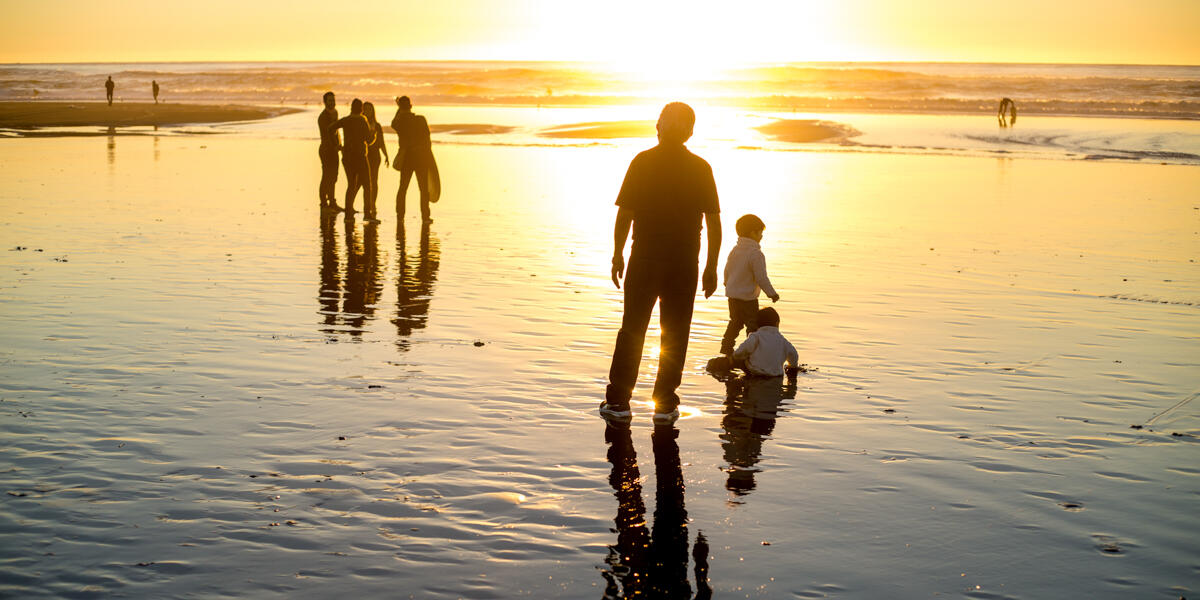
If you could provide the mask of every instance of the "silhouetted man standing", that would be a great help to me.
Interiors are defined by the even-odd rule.
[[[692,108],[677,101],[664,106],[657,124],[659,145],[637,155],[630,164],[616,202],[618,209],[614,230],[614,249],[611,274],[615,286],[625,277],[624,313],[613,354],[605,400],[599,411],[608,422],[626,423],[632,417],[629,402],[639,369],[649,319],[656,302],[660,306],[661,338],[658,370],[653,391],[655,425],[672,423],[679,417],[677,389],[680,383],[690,330],[697,279],[701,221],[707,224],[707,260],[702,279],[706,299],[717,287],[716,269],[721,241],[718,196],[710,165],[683,146],[692,134],[695,118]],[[633,243],[627,275],[623,250],[632,225]]]
[[[412,103],[406,95],[395,99],[398,109],[391,125],[398,137],[398,147],[395,161],[399,166],[401,179],[396,201],[396,208],[399,219],[405,216],[406,193],[410,182],[415,174],[420,196],[420,205],[423,222],[427,223],[432,222],[430,214],[430,195],[429,184],[432,155],[430,131],[425,117],[412,113]]]
[[[322,175],[319,187],[320,202],[323,208],[327,207],[336,211],[342,209],[336,204],[335,195],[335,186],[338,176],[338,154],[341,147],[340,135],[335,127],[338,120],[338,115],[335,105],[335,95],[331,90],[323,94],[324,109],[318,117],[318,126],[321,140],[319,149],[319,153],[322,169]]]
[[[111,76],[108,77],[105,83],[106,93],[106,97],[108,105],[111,106],[113,102],[113,98],[115,86],[115,82],[113,81]]]
[[[152,92],[155,104],[158,104],[158,99],[160,88],[159,84],[157,84],[156,80],[152,80]]]
[[[355,197],[360,186],[364,191],[364,199],[371,195],[371,184],[368,171],[368,148],[374,140],[375,133],[363,113],[363,102],[356,98],[351,102],[351,114],[337,121],[334,127],[344,131],[344,144],[342,150],[342,163],[347,176],[347,186],[345,198],[345,218],[350,219],[355,211],[353,207]]]

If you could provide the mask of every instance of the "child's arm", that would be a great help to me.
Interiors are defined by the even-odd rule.
[[[785,347],[786,359],[787,365],[793,368],[798,367],[798,359],[799,361],[798,353],[792,344],[785,339],[784,341]]]
[[[781,298],[772,285],[767,274],[765,261],[765,257],[760,251],[751,259],[751,266],[756,283],[773,302],[776,302]]]
[[[758,337],[752,333],[742,344],[737,347],[733,354],[733,358],[738,359],[744,359],[750,356],[758,346]]]

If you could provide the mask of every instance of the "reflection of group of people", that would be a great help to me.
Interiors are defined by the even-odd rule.
[[[115,87],[115,83],[110,74],[107,78],[105,83],[106,97],[107,104],[111,106],[113,102]],[[155,104],[157,104],[160,91],[160,87],[156,80],[152,80],[152,93]]]
[[[354,203],[360,188],[363,193],[363,210],[366,221],[377,221],[376,201],[378,195],[379,165],[390,163],[382,125],[377,121],[374,104],[356,98],[351,102],[351,115],[339,119],[334,94],[331,90],[323,95],[324,109],[318,117],[320,137],[319,155],[322,167],[319,195],[322,208],[333,212],[344,211],[346,219],[352,219],[355,212]],[[431,222],[429,203],[437,201],[440,185],[432,152],[429,128],[424,116],[413,114],[411,100],[406,96],[396,97],[397,112],[390,125],[399,138],[393,166],[400,172],[400,185],[396,198],[396,212],[401,220],[405,214],[405,199],[410,183],[415,176],[420,194],[422,221]],[[336,204],[335,187],[338,176],[338,153],[347,181],[343,207]]]
[[[361,239],[356,227],[348,226],[345,231],[346,263],[342,269],[333,212],[326,211],[321,218],[321,254],[319,304],[325,333],[346,333],[355,337],[361,336],[367,321],[372,318],[384,286],[381,276],[382,263],[378,246],[378,223],[368,222],[363,225]],[[440,260],[440,248],[427,223],[421,226],[418,255],[415,261],[410,260],[407,250],[404,223],[397,224],[396,239],[397,273],[396,278],[397,300],[395,316],[391,321],[397,330],[399,349],[409,349],[409,338],[415,330],[425,328]]]

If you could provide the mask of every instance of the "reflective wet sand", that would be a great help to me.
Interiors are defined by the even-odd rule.
[[[1200,334],[1199,174],[1194,167],[959,157],[768,152],[696,146],[715,167],[730,247],[733,218],[754,211],[768,224],[763,246],[781,301],[782,328],[811,368],[792,389],[755,389],[704,374],[724,326],[724,298],[698,299],[677,432],[650,432],[648,394],[656,361],[644,361],[630,436],[608,431],[595,415],[620,314],[620,296],[608,280],[613,198],[635,146],[576,148],[438,146],[445,191],[427,230],[413,217],[398,228],[390,201],[398,175],[385,171],[378,226],[319,217],[317,206],[318,156],[312,142],[212,136],[0,140],[0,312],[0,422],[6,443],[0,446],[0,592],[20,597],[205,596],[320,598],[347,595],[429,598],[593,598],[639,591],[671,597],[799,597],[1125,598],[1190,596],[1200,584],[1197,531]]]

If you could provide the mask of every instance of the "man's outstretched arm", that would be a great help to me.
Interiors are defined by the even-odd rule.
[[[722,233],[719,213],[715,212],[704,212],[707,234],[707,259],[702,278],[702,282],[705,298],[711,297],[717,288],[717,277],[716,273],[721,245]]]
[[[614,249],[611,272],[613,284],[619,289],[621,280],[624,275],[625,265],[623,255],[624,247],[630,231],[633,219],[633,214],[631,210],[619,207],[614,226]]]

